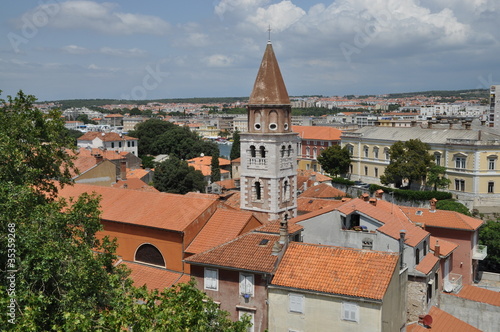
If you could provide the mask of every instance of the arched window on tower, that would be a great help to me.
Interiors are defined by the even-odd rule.
[[[250,146],[250,151],[251,157],[255,158],[256,156],[256,147],[253,145]]]
[[[287,201],[288,200],[289,190],[289,182],[286,180],[285,179],[283,186],[283,201]]]
[[[135,254],[135,261],[166,267],[165,261],[161,253],[154,245],[146,243],[140,246],[137,250]]]
[[[285,148],[284,144],[281,148],[281,157],[283,158],[285,155],[286,146]]]
[[[260,146],[260,154],[261,158],[265,158],[266,157],[266,153],[265,148],[264,146]]]
[[[290,157],[292,150],[292,146],[290,145],[288,145],[287,156]]]
[[[257,181],[256,183],[255,181],[255,196],[256,200],[261,200],[261,183]]]

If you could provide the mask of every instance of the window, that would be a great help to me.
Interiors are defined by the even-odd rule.
[[[127,141],[127,147],[130,147],[131,146],[131,142],[129,141]]]
[[[218,269],[206,268],[204,270],[204,289],[218,291]]]
[[[150,244],[142,244],[137,250],[135,254],[135,261],[166,267],[164,259],[160,251],[154,246]]]
[[[425,257],[427,254],[427,241],[424,241],[423,244],[423,256]]]
[[[306,157],[309,157],[310,155],[310,147],[306,147]]]
[[[249,294],[247,295],[253,296],[254,292],[254,275],[252,274],[240,273],[239,277],[240,281],[240,294],[244,295],[245,294]]]
[[[351,144],[347,145],[347,149],[349,153],[352,157],[353,154],[353,152],[354,148],[353,145],[349,145]]]
[[[250,151],[251,157],[255,158],[256,156],[256,148],[253,144],[251,147],[250,145]]]
[[[253,332],[254,330],[254,323],[255,325],[254,317],[255,313],[251,311],[241,310],[238,311],[238,317],[240,321],[244,316],[250,316],[250,320],[251,326],[247,328],[247,332]]]
[[[256,200],[261,200],[261,186],[260,182],[255,182],[255,196]]]
[[[364,238],[362,241],[362,249],[365,249],[372,250],[373,246],[373,239],[369,238]]]
[[[292,312],[299,313],[303,313],[304,311],[304,296],[299,294],[288,293],[289,299],[289,311]]]
[[[359,306],[355,303],[346,302],[342,302],[342,319],[350,321],[359,322]]]
[[[281,157],[283,158],[285,155],[285,151],[286,149],[284,145],[281,147]]]
[[[313,158],[316,159],[317,157],[317,149],[315,146],[313,149]]]
[[[364,148],[364,157],[367,158],[368,158],[369,153],[369,149],[366,145]]]
[[[290,157],[292,150],[292,149],[291,145],[288,145],[287,156]]]
[[[379,155],[379,148],[374,148],[373,152],[374,154],[374,158],[377,159],[378,159]]]
[[[466,158],[464,157],[456,157],[455,160],[455,166],[456,168],[465,169],[466,165]]]
[[[266,157],[266,153],[265,148],[264,146],[260,146],[260,154],[261,158],[265,158]]]
[[[368,176],[368,168],[366,165],[364,168],[364,175]]]
[[[439,166],[441,165],[441,155],[440,153],[436,153],[434,154],[435,160],[435,164]]]
[[[386,161],[390,160],[390,155],[389,150],[390,149],[386,148],[384,149],[385,159],[386,160],[388,160]]]
[[[283,197],[285,201],[288,200],[288,191],[289,193],[288,189],[289,185],[288,181],[284,181],[283,188]]]
[[[114,142],[111,142],[111,148],[114,148]]]
[[[495,170],[496,168],[496,158],[488,158],[488,170]]]
[[[122,146],[122,142],[117,143],[119,144],[119,148],[123,147]]]
[[[378,168],[375,167],[374,169],[375,177],[378,177]]]
[[[488,181],[488,193],[494,193],[494,182],[490,181],[489,183]]]
[[[420,249],[418,248],[416,248],[415,255],[415,260],[417,266],[420,262]]]

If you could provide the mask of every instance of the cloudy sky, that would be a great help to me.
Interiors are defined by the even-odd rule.
[[[3,96],[15,94],[20,89],[42,100],[91,98],[140,99],[240,96],[244,97],[250,94],[268,38],[268,27],[271,26],[271,39],[290,95],[312,95],[376,94],[430,90],[449,90],[488,87],[492,84],[500,84],[500,0],[310,0],[194,0],[172,1],[133,0],[115,1],[66,1],[60,0],[16,1],[3,1],[0,16],[0,87]]]

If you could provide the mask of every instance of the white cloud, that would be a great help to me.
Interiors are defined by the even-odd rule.
[[[142,57],[146,55],[148,53],[143,50],[137,49],[139,48],[125,49],[119,49],[107,47],[103,47],[98,51],[103,54],[121,57]]]
[[[86,48],[75,45],[68,45],[63,47],[62,46],[61,50],[66,53],[73,54],[87,54],[93,52],[90,50],[86,49]]]
[[[307,13],[304,10],[298,7],[288,0],[286,0],[279,3],[271,5],[266,8],[261,7],[257,9],[255,14],[248,16],[246,21],[252,25],[263,30],[270,26],[272,30],[275,30],[279,32],[285,30],[298,21]]]
[[[205,64],[209,67],[227,67],[232,65],[234,61],[234,59],[225,55],[219,54],[214,54],[204,59]]]
[[[20,25],[24,19],[32,22],[38,26],[49,26],[61,29],[76,28],[90,29],[98,31],[102,33],[119,35],[142,34],[152,34],[161,35],[170,30],[170,24],[156,16],[137,14],[125,13],[117,11],[118,4],[108,2],[100,3],[92,1],[65,1],[67,2],[44,4],[40,5],[23,15],[23,19],[18,19]]]

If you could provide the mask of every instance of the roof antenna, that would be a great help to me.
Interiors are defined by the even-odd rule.
[[[271,44],[271,28],[269,23],[268,32],[268,44]]]

